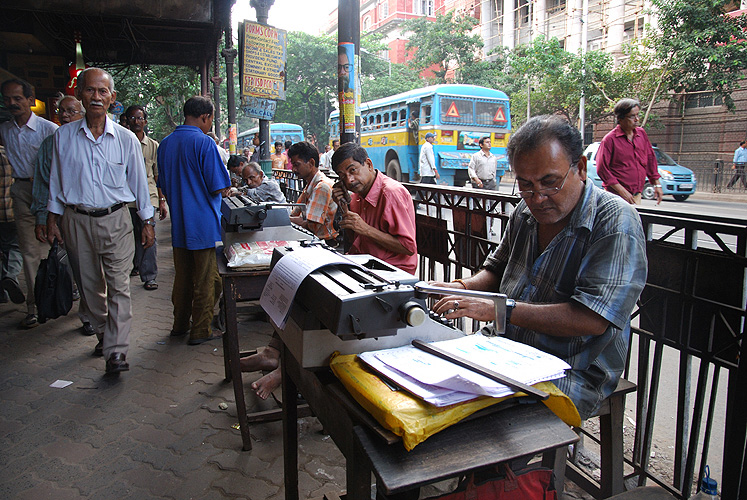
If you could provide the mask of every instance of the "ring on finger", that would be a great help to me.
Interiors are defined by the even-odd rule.
[[[459,301],[454,301],[453,305],[453,309],[456,310],[460,309],[459,308]]]

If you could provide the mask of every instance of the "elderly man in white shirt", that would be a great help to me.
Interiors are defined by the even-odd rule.
[[[155,234],[154,208],[151,203],[141,146],[136,135],[107,118],[106,111],[116,97],[112,76],[99,68],[88,68],[79,75],[76,93],[87,111],[85,119],[65,125],[56,133],[50,176],[47,233],[49,239],[64,239],[72,267],[91,314],[91,321],[99,341],[93,354],[106,356],[106,374],[117,374],[130,368],[126,361],[132,318],[129,277],[134,253],[134,242],[132,238],[132,221],[125,204],[137,201],[137,214],[143,221],[142,242],[145,249],[153,245]]]
[[[20,324],[21,328],[31,328],[38,325],[34,295],[35,277],[41,260],[50,246],[37,240],[35,234],[35,217],[30,208],[33,200],[32,192],[34,167],[40,145],[45,138],[54,133],[59,126],[35,115],[30,108],[36,102],[31,84],[16,78],[3,82],[1,87],[4,103],[14,119],[0,125],[0,137],[5,147],[7,156],[12,168],[12,176],[14,180],[11,191],[20,250],[23,256],[23,267],[27,290],[26,298],[27,314]],[[11,280],[3,280],[2,285],[5,289],[14,288],[13,292],[18,294],[19,290],[18,284]]]

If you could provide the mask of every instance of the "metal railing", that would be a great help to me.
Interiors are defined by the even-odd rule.
[[[717,160],[712,167],[700,167],[692,168],[697,181],[697,191],[719,193],[747,193],[747,177],[741,177],[745,180],[734,178],[739,172],[731,167],[734,165],[730,162],[725,163],[721,160]]]
[[[636,345],[637,356],[630,355],[624,376],[635,376],[637,383],[634,447],[625,457],[630,472],[626,477],[659,484],[679,498],[688,499],[709,456],[711,435],[722,430],[713,428],[719,386],[726,377],[726,409],[722,457],[711,457],[711,463],[721,460],[722,498],[743,498],[747,493],[747,477],[744,469],[747,438],[747,364],[743,355],[747,304],[745,296],[747,285],[747,221],[695,215],[673,215],[652,209],[638,208],[647,237],[649,270],[647,282],[632,318],[632,345]],[[519,197],[489,191],[405,183],[416,203],[419,279],[447,281],[476,274],[489,253],[495,249],[512,211],[519,202]],[[662,396],[662,381],[674,376],[679,396],[676,409],[665,408],[675,421],[674,471],[660,471],[651,466],[650,453],[659,431],[655,425],[658,404]],[[662,371],[664,352],[673,350],[676,369]],[[465,330],[475,329],[479,324],[462,324]],[[702,239],[708,240],[708,247],[703,247]],[[288,189],[295,189],[287,179]]]

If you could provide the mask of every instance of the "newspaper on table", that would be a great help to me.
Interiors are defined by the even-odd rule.
[[[515,391],[491,379],[411,346],[402,347],[359,354],[360,359],[387,378],[409,392],[438,407],[445,406],[470,400],[480,396],[503,397],[513,394]],[[528,385],[562,378],[571,367],[563,360],[533,347],[502,337],[486,337],[478,333],[455,339],[432,343],[448,352],[471,361],[486,368]]]
[[[239,242],[229,245],[224,248],[224,253],[226,257],[228,267],[235,270],[246,270],[269,269],[274,248],[291,246],[296,247],[300,246],[300,241],[255,241],[253,242]]]

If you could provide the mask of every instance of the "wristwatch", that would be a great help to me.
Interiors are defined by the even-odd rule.
[[[155,228],[156,224],[155,220],[151,218],[149,219],[143,221],[143,222],[148,225],[149,225]]]

